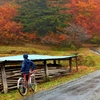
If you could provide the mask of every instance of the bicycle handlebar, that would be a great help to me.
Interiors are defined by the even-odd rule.
[[[36,73],[36,70],[31,71],[30,69],[29,73],[34,74]]]

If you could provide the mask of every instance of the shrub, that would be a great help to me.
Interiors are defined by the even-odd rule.
[[[94,60],[93,60],[91,56],[87,56],[83,57],[84,56],[79,56],[78,59],[78,65],[82,65],[90,67],[88,66],[95,66],[96,65]]]

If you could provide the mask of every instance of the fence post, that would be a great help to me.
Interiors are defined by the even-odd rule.
[[[48,81],[49,77],[48,68],[46,60],[44,62],[44,68],[46,81]]]
[[[8,89],[7,80],[5,68],[5,66],[4,62],[1,66],[1,72],[2,76],[3,88],[3,92],[6,93],[8,92]]]
[[[78,71],[77,59],[77,55],[76,58],[76,70]]]
[[[70,68],[69,70],[71,73],[72,69],[72,58],[69,58],[69,64]]]

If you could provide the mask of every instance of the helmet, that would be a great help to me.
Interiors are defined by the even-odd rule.
[[[24,54],[23,57],[24,58],[28,59],[26,58],[28,58],[28,54]]]

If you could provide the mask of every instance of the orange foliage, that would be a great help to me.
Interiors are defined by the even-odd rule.
[[[37,33],[36,32],[32,33],[27,33],[27,32],[23,34],[24,40],[26,38],[28,40],[32,42],[36,41],[38,38]]]
[[[18,34],[20,34],[20,30],[22,26],[21,25],[20,23],[15,23],[17,22],[13,21],[13,17],[17,15],[17,9],[15,9],[19,6],[9,3],[7,3],[1,6],[0,7],[0,34],[1,38],[0,36],[0,41],[3,40],[1,41],[6,41],[10,39],[11,41],[14,37],[15,38],[14,41],[19,38],[17,38]],[[1,39],[2,37],[3,39],[4,40]]]
[[[74,18],[73,22],[81,26],[85,27],[88,31],[88,33],[94,36],[95,35],[96,35],[100,36],[99,34],[100,26],[100,7],[97,3],[97,1],[100,5],[100,0],[95,1],[97,0],[90,0],[86,1],[82,0],[72,0],[72,2],[70,4],[70,9],[71,7],[70,14],[71,12],[74,16]]]
[[[49,44],[63,45],[61,44],[66,41],[67,41],[68,38],[66,34],[55,34],[52,32],[50,33],[42,39],[42,43]]]

